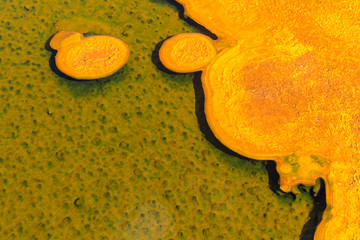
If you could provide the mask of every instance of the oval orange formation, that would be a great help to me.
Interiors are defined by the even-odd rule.
[[[159,52],[159,56],[162,63],[170,70],[177,72],[193,72],[201,70],[203,67],[208,65],[213,59],[216,55],[216,50],[212,39],[208,37],[201,34],[193,33],[187,34],[179,34],[165,41],[161,48]]]
[[[59,70],[65,74],[73,78],[86,80],[103,78],[111,75],[123,67],[128,60],[130,51],[126,43],[117,38],[109,36],[99,36],[83,37],[83,34],[67,31],[61,31],[54,36],[50,43],[50,46],[58,51],[55,58],[56,65]]]
[[[297,192],[297,184],[314,185],[317,178],[323,178],[325,182],[327,207],[315,234],[315,240],[360,240],[360,62],[360,26],[352,23],[360,21],[360,8],[355,1],[347,0],[339,2],[329,1],[305,1],[297,0],[290,3],[279,1],[271,2],[260,0],[251,2],[242,0],[178,0],[184,7],[187,15],[217,35],[219,39],[214,42],[215,46],[229,46],[210,60],[210,64],[193,68],[197,70],[203,70],[202,81],[205,97],[205,114],[210,127],[215,135],[223,144],[240,154],[255,159],[276,161],[282,190]],[[166,61],[177,61],[163,56],[161,60],[165,66],[170,65]],[[191,67],[186,67],[175,72],[190,72]],[[181,52],[175,49],[164,51],[164,53]],[[176,40],[170,47],[177,48]]]

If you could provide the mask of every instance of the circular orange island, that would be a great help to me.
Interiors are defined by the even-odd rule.
[[[129,56],[129,49],[126,43],[119,39],[111,36],[101,36],[103,35],[95,36],[85,37],[80,33],[69,31],[61,31],[54,35],[54,36],[50,42],[50,46],[54,49],[58,51],[55,58],[56,66],[60,71],[69,76],[76,79],[87,80],[103,78],[113,74],[127,63]]]
[[[204,35],[196,33],[185,33],[183,34],[179,34],[166,40],[162,46],[159,52],[159,56],[161,61],[167,69],[177,72],[183,73],[190,72],[200,71],[206,66],[214,59],[217,54],[217,51],[214,44],[212,39]]]

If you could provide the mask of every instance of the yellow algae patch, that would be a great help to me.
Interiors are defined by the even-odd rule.
[[[50,44],[53,48],[58,50],[55,58],[56,62],[56,65],[60,71],[73,78],[78,79],[94,79],[103,78],[113,74],[117,71],[128,61],[129,53],[129,49],[126,43],[117,38],[109,36],[93,36],[84,38],[82,34],[71,32],[62,31],[56,34]]]
[[[179,34],[165,41],[161,48],[159,53],[160,59],[164,65],[164,66],[173,71],[182,73],[187,72],[191,72],[198,71],[209,64],[213,59],[216,55],[216,50],[212,39],[208,37],[201,34],[193,33],[188,34]]]

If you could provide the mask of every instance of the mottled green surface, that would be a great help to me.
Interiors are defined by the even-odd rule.
[[[255,239],[298,239],[312,207],[312,197],[304,191],[293,200],[290,194],[276,194],[269,189],[268,176],[264,163],[246,160],[229,155],[211,144],[200,130],[195,112],[194,74],[171,74],[160,71],[150,60],[156,45],[164,39],[178,33],[200,31],[179,18],[179,11],[175,6],[164,0],[79,0],[75,1],[2,0],[0,7],[0,153],[0,239]],[[93,34],[110,34],[123,40],[130,46],[131,54],[127,65],[114,75],[99,81],[72,81],[52,71],[49,65],[52,53],[46,49],[45,45],[52,33],[54,23],[66,19],[56,26],[62,29],[67,27],[85,29]]]

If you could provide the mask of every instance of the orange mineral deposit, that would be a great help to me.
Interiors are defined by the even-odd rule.
[[[95,36],[85,37],[80,33],[68,31],[61,31],[54,35],[54,36],[50,42],[50,46],[54,49],[58,51],[55,58],[56,65],[59,70],[65,74],[73,78],[86,80],[103,78],[113,74],[126,64],[129,57],[129,49],[126,43],[117,38],[109,36]]]
[[[163,63],[166,68],[175,72],[193,72],[201,70],[203,67],[208,65],[213,59],[216,55],[216,50],[214,45],[212,39],[208,37],[201,34],[193,33],[189,33],[187,34],[179,34],[165,41],[160,50],[159,55],[160,59]]]
[[[191,40],[186,47],[186,34],[171,38],[164,43],[164,48],[169,48],[167,41],[171,42],[172,50],[160,51],[160,58],[165,66],[170,66],[173,71],[183,72],[190,71],[191,66],[178,69],[174,68],[176,62],[183,63],[186,58],[180,54],[190,52],[194,71],[202,70],[202,81],[205,97],[205,114],[210,127],[215,135],[223,144],[240,154],[258,160],[275,160],[280,177],[280,187],[285,191],[296,191],[297,184],[314,185],[317,178],[321,178],[325,181],[327,207],[315,234],[315,240],[360,240],[360,234],[360,23],[360,2],[351,0],[337,1],[296,0],[290,1],[200,0],[177,0],[185,7],[185,14],[204,26],[218,36],[218,40],[211,41],[218,54],[214,57],[207,51],[202,50],[195,53],[192,49],[196,44],[192,34],[188,35]],[[209,61],[209,65],[203,65],[203,60]],[[177,39],[183,43],[177,45]]]

